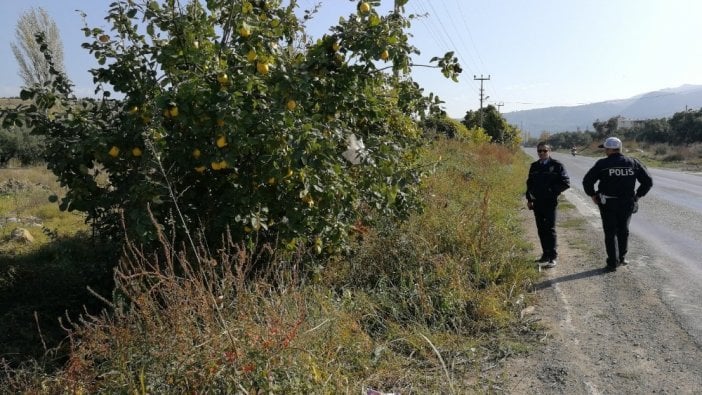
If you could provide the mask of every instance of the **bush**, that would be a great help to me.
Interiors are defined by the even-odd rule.
[[[683,154],[679,153],[672,153],[674,154],[665,155],[662,159],[662,161],[667,162],[676,162],[685,160],[685,156]]]
[[[443,114],[429,117],[420,123],[426,138],[433,139],[439,137],[454,138],[466,141],[471,141],[477,143],[488,142],[492,139],[485,133],[483,129],[477,128],[469,130],[464,124]]]
[[[29,165],[38,163],[43,160],[42,156],[44,152],[44,139],[40,136],[31,135],[31,130],[25,127],[11,127],[9,128],[0,130],[0,167],[6,166],[11,159],[17,159],[21,165]]]
[[[663,156],[667,155],[669,149],[669,145],[657,144],[654,147],[654,154],[657,156]]]

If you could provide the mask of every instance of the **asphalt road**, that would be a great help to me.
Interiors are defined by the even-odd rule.
[[[698,345],[702,345],[702,174],[649,168],[653,181],[653,188],[639,203],[639,212],[633,215],[630,227],[630,242],[628,258],[631,262],[627,269],[634,279],[657,290],[680,324],[696,341]],[[595,231],[602,232],[601,224],[597,207],[583,192],[582,181],[584,175],[598,158],[557,153],[552,153],[553,157],[563,162],[571,178],[571,189],[565,192],[565,196],[591,224]],[[531,158],[536,158],[536,149],[532,147],[524,150]]]

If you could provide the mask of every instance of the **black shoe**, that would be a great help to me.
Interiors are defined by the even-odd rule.
[[[628,265],[629,263],[630,262],[626,260],[626,259],[622,257],[622,258],[619,259],[619,264],[622,266]]]
[[[542,256],[534,261],[534,262],[539,263],[545,263],[549,261],[549,258],[543,255]]]
[[[607,264],[604,269],[607,272],[615,272],[617,269],[616,265],[612,264]]]

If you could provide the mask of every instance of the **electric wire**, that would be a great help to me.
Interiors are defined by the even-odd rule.
[[[421,1],[413,1],[407,4],[416,11],[413,11],[420,15],[424,15],[420,20],[429,34],[440,50],[446,52],[453,51],[463,69],[467,69],[470,73],[474,73],[473,69],[463,56],[461,51],[455,45],[448,34],[445,29],[442,29],[436,26],[441,26],[439,15],[434,8],[430,13]],[[465,70],[459,78],[459,83],[467,84],[472,91],[478,89],[474,81],[466,76]]]

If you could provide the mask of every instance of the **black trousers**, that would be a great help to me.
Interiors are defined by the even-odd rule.
[[[542,255],[547,259],[553,259],[557,258],[557,238],[555,226],[556,221],[557,201],[541,202],[536,201],[534,205],[534,214],[539,238],[542,249]]]
[[[599,206],[603,227],[605,239],[605,247],[607,255],[607,265],[615,265],[624,259],[628,251],[629,226],[635,203],[633,199],[619,198],[609,198],[604,205],[600,204]]]

